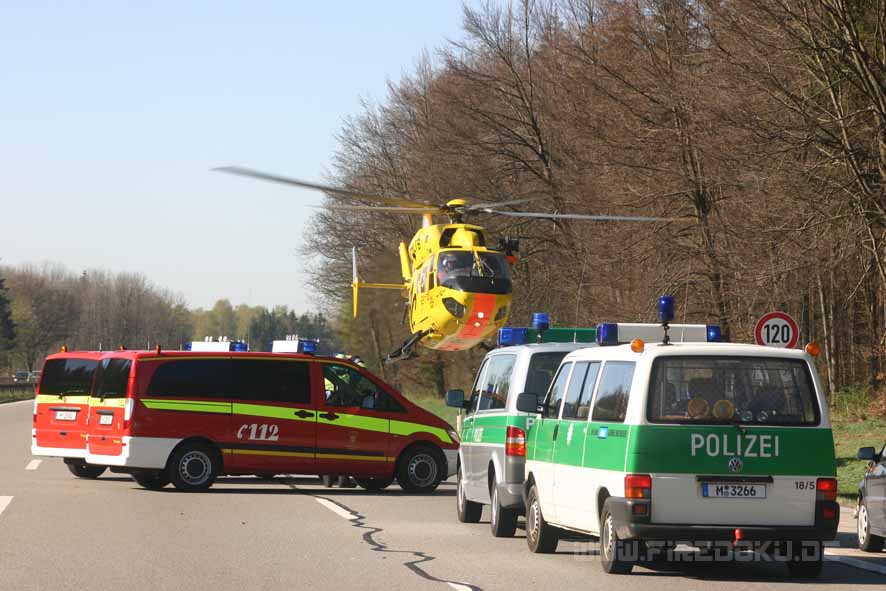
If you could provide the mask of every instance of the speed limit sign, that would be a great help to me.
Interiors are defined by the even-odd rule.
[[[787,313],[777,311],[765,314],[757,323],[755,329],[755,339],[757,344],[767,346],[782,348],[792,348],[796,346],[799,338],[799,331],[798,326],[794,319]]]

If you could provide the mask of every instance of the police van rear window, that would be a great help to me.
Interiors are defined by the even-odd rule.
[[[89,394],[92,381],[98,362],[97,360],[69,358],[63,359],[49,359],[44,366],[40,386],[40,393],[50,395],[85,395]]]
[[[127,394],[128,381],[131,365],[131,361],[127,359],[114,359],[103,359],[96,370],[95,382],[93,393],[93,397],[106,398],[125,398]]]
[[[705,424],[792,425],[811,426],[819,424],[820,416],[812,380],[807,364],[803,360],[755,357],[707,356],[658,357],[653,364],[648,401],[647,418],[652,423]]]
[[[523,391],[529,393],[533,393],[537,395],[544,395],[548,390],[560,363],[567,353],[567,351],[560,351],[558,352],[544,352],[534,353],[531,357],[526,377],[526,381]]]

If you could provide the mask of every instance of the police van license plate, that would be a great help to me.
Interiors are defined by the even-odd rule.
[[[735,498],[766,499],[766,484],[724,483],[702,483],[702,496],[708,498]]]
[[[100,418],[99,423],[102,425],[111,425],[113,422],[113,415],[102,415]]]
[[[55,416],[55,420],[68,421],[72,421],[76,420],[77,413],[74,411],[56,411]]]

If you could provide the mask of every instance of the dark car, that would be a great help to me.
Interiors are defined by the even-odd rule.
[[[858,460],[866,460],[870,462],[869,468],[859,485],[859,496],[858,505],[856,510],[858,543],[861,550],[868,552],[878,552],[883,549],[886,538],[886,456],[886,445],[878,453],[874,447],[868,447],[860,448],[857,455]]]

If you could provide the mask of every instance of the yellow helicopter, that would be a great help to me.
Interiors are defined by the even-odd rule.
[[[485,228],[463,222],[465,214],[478,213],[526,218],[650,222],[677,221],[671,218],[546,213],[503,211],[498,208],[536,200],[540,197],[470,205],[464,199],[453,199],[441,205],[409,199],[363,193],[239,167],[229,166],[213,170],[320,191],[338,198],[361,202],[370,201],[381,205],[356,205],[326,204],[325,209],[383,211],[422,216],[423,224],[407,246],[400,241],[399,249],[402,283],[372,283],[361,280],[357,274],[356,248],[352,249],[353,269],[353,314],[357,317],[359,289],[364,288],[401,290],[407,301],[411,337],[385,358],[386,362],[411,357],[416,343],[435,350],[456,351],[469,349],[481,343],[506,324],[512,301],[512,281],[510,268],[515,262],[519,243],[516,239],[502,238],[492,247]],[[450,223],[434,224],[433,215],[447,215]]]

